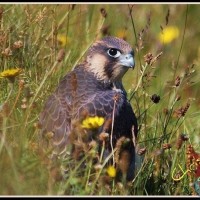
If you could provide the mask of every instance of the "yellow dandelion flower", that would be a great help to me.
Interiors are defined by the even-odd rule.
[[[179,34],[179,29],[175,26],[171,26],[164,28],[162,32],[160,32],[158,37],[161,43],[167,44],[172,42],[174,39],[178,38],[180,33]]]
[[[118,32],[117,30],[117,37],[122,38],[126,38],[127,34],[126,30],[122,29],[121,28]]]
[[[61,45],[63,48],[68,42],[69,44],[69,39],[70,41],[69,37],[66,36],[66,34],[58,34],[57,36],[57,40]]]
[[[22,70],[21,68],[15,68],[17,69],[12,69],[4,70],[4,71],[0,73],[0,77],[3,78],[13,78],[20,74]]]
[[[88,129],[94,129],[98,128],[103,125],[104,121],[104,119],[105,118],[96,116],[94,117],[88,117],[82,121],[82,127]]]
[[[107,172],[110,177],[114,178],[116,175],[116,171],[115,167],[111,166],[110,165],[107,169]]]

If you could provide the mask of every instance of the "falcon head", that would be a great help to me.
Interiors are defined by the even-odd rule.
[[[110,37],[106,37],[101,40],[97,41],[92,45],[88,51],[88,53],[86,59],[86,67],[88,71],[93,72],[97,79],[105,81],[109,81],[113,82],[120,81],[129,68],[134,68],[134,53],[132,47],[125,41],[119,38],[108,36]]]

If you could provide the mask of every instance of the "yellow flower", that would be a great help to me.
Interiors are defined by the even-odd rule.
[[[116,175],[116,170],[113,166],[109,166],[107,169],[107,172],[110,177],[114,178]]]
[[[127,36],[126,31],[125,29],[120,29],[117,33],[117,37],[122,38],[126,38],[126,34]]]
[[[165,28],[162,30],[163,31],[159,33],[159,39],[161,43],[167,44],[171,42],[175,39],[179,37],[179,29],[175,26],[170,26]]]
[[[66,34],[58,34],[57,37],[58,43],[59,41],[62,47],[64,47],[68,42],[69,44],[69,37],[66,36]]]
[[[105,118],[96,116],[94,117],[88,117],[82,121],[82,127],[85,128],[90,129],[94,129],[98,128],[103,125],[104,121],[104,119]]]
[[[0,73],[0,77],[3,78],[13,78],[20,74],[22,70],[21,68],[18,68],[14,69],[9,69],[4,71]]]

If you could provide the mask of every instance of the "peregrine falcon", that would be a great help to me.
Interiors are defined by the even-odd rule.
[[[70,142],[69,137],[71,130],[71,123],[73,119],[79,119],[83,111],[87,111],[89,116],[98,116],[107,119],[112,118],[114,112],[114,119],[112,132],[113,138],[113,146],[115,147],[117,139],[124,136],[132,141],[132,138],[137,136],[138,129],[137,120],[130,104],[127,99],[127,95],[122,83],[122,79],[124,75],[129,69],[133,69],[135,65],[134,60],[134,53],[132,47],[125,41],[119,38],[109,36],[95,42],[89,49],[83,62],[77,66],[63,78],[55,91],[48,99],[40,116],[39,121],[41,128],[42,135],[48,132],[53,132],[52,145],[53,145],[55,154],[60,154],[64,152],[66,147]],[[135,162],[135,147],[133,142],[128,146],[128,151],[130,155],[130,164],[128,170],[127,176],[129,180],[133,178]]]

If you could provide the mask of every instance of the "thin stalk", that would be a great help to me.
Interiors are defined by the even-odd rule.
[[[178,57],[177,62],[175,67],[174,78],[175,80],[176,73],[178,66],[180,57],[183,47],[184,40],[185,34],[187,23],[188,9],[188,7],[190,6],[186,5],[186,10],[185,21],[183,33],[181,45]]]
[[[145,66],[142,66],[141,75],[139,80],[135,89],[130,96],[129,101],[130,102],[133,97],[135,93],[138,89],[142,81],[143,77],[148,65],[149,64],[145,63]]]

